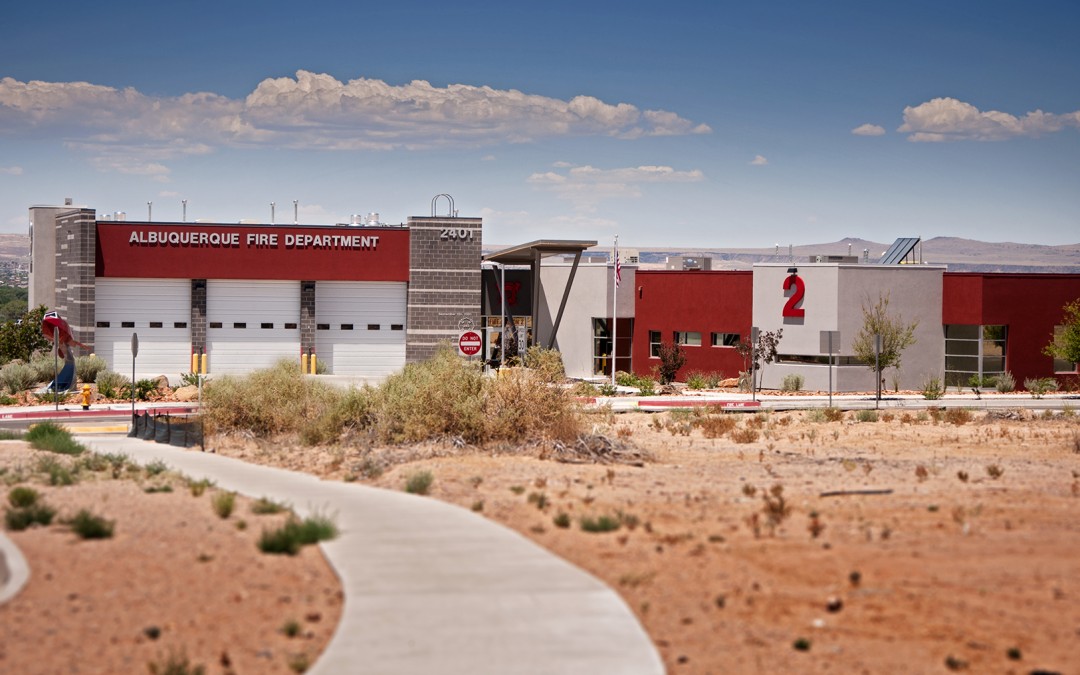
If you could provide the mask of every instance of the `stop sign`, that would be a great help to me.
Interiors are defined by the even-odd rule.
[[[478,332],[470,330],[461,333],[458,340],[458,345],[459,353],[465,356],[472,356],[480,353],[483,344],[481,336]]]

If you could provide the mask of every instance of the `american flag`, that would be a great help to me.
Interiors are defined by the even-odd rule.
[[[618,239],[616,236],[614,248],[614,267],[615,287],[619,288],[621,281],[621,265],[618,248]]]

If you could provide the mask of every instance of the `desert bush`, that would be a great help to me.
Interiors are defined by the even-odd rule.
[[[32,388],[40,381],[36,379],[36,371],[29,365],[20,361],[12,361],[4,366],[0,371],[0,383],[7,392],[11,394],[17,394]]]
[[[827,421],[834,422],[842,421],[844,417],[844,411],[835,407],[828,407],[824,409],[823,413]]]
[[[78,380],[84,383],[88,383],[95,382],[98,373],[107,369],[107,365],[104,359],[94,354],[76,357],[75,362],[76,373]]]
[[[822,423],[826,421],[826,418],[824,410],[819,408],[809,409],[807,413],[807,421],[814,423]]]
[[[593,397],[600,394],[600,389],[595,385],[589,382],[580,379],[579,381],[575,382],[570,391],[573,396],[582,397]]]
[[[944,393],[940,378],[936,376],[929,376],[924,382],[922,386],[922,395],[925,400],[940,400]]]
[[[730,437],[733,442],[740,444],[749,444],[757,441],[759,437],[759,432],[755,429],[747,428],[731,431]]]
[[[329,517],[317,515],[300,520],[291,517],[282,527],[262,531],[257,547],[264,553],[295,555],[302,546],[336,538],[338,532],[337,527]]]
[[[236,493],[224,491],[215,494],[212,499],[212,507],[214,511],[220,518],[225,519],[229,518],[233,511],[235,506]]]
[[[102,517],[94,514],[86,509],[81,509],[74,517],[62,521],[76,534],[83,539],[100,539],[111,538],[114,532],[115,521],[109,521]]]
[[[970,422],[973,418],[972,412],[966,408],[947,408],[942,416],[944,422],[959,426]]]
[[[410,494],[427,495],[434,480],[434,476],[431,471],[423,470],[411,474],[406,478],[404,490]]]
[[[56,510],[42,502],[36,502],[29,505],[6,509],[5,514],[5,528],[10,531],[23,531],[34,525],[49,526],[56,514]]]
[[[640,378],[638,382],[638,396],[651,396],[656,394],[656,386],[654,381],[650,378]]]
[[[615,383],[620,386],[633,387],[637,387],[638,378],[635,374],[622,371],[616,371],[615,376]]]
[[[192,664],[186,654],[170,652],[168,656],[158,661],[147,663],[148,672],[152,675],[206,675],[206,666],[199,664]]]
[[[579,523],[582,531],[593,533],[598,533],[609,532],[617,530],[621,527],[621,522],[618,518],[606,515],[602,515],[595,518],[584,516],[580,519]]]
[[[790,374],[783,377],[782,387],[782,391],[789,392],[797,392],[802,390],[804,382],[803,376],[799,374]]]
[[[194,480],[189,478],[187,481],[187,486],[190,492],[193,497],[199,497],[204,494],[205,490],[214,485],[214,481],[207,479]]]
[[[343,434],[353,431],[367,429],[372,425],[374,418],[374,402],[375,390],[365,384],[363,387],[350,389],[342,394],[331,395],[328,400],[328,406],[318,418],[304,422],[300,432],[300,440],[307,445],[315,445],[335,442]]]
[[[107,370],[103,370],[98,372],[95,378],[95,382],[99,394],[104,397],[110,399],[122,398],[122,394],[125,388],[129,386],[130,380],[125,376],[114,371]]]
[[[690,371],[686,377],[686,383],[688,388],[692,390],[699,390],[707,388],[708,384],[706,375],[700,371]]]
[[[557,527],[561,529],[569,528],[571,522],[570,518],[568,514],[560,511],[553,518],[553,524]]]
[[[722,414],[704,416],[694,420],[694,425],[700,427],[705,438],[719,438],[735,429],[737,422],[735,416],[730,414],[720,413]]]
[[[873,422],[878,422],[878,413],[874,410],[865,409],[857,411],[855,417],[857,421],[862,423]]]
[[[241,377],[223,376],[204,383],[203,400],[203,415],[207,426],[213,431],[249,431],[259,436],[269,436],[279,433],[298,432],[310,421],[323,416],[340,393],[319,381],[302,377],[299,363],[283,358],[270,368],[254,371]]]
[[[35,505],[40,498],[40,493],[32,488],[24,486],[16,486],[9,491],[8,496],[8,501],[11,506],[15,508],[23,508]]]
[[[36,382],[51,382],[54,378],[59,369],[63,369],[64,360],[56,357],[50,352],[37,352],[30,358],[29,365],[34,373],[34,378]]]
[[[250,509],[252,513],[259,515],[271,515],[281,513],[287,511],[288,507],[278,502],[274,501],[264,497],[256,500],[251,504]]]
[[[1047,377],[1049,378],[1027,378],[1024,382],[1024,386],[1029,392],[1033,398],[1039,399],[1048,392],[1057,390],[1058,384],[1056,379]]]
[[[144,401],[149,399],[151,393],[155,392],[157,388],[157,381],[154,379],[147,378],[137,380],[133,386],[129,384],[125,385],[120,392],[122,397],[130,399],[132,396],[132,389],[134,389],[135,399]]]
[[[55,486],[64,486],[73,485],[76,481],[75,475],[67,465],[49,454],[38,458],[35,469],[39,473],[48,474],[48,484]]]
[[[531,369],[540,380],[547,383],[560,383],[566,378],[561,351],[539,347],[530,347],[524,354],[524,367]]]
[[[481,441],[518,442],[527,439],[542,439],[568,441],[575,439],[582,433],[582,423],[577,404],[564,388],[547,384],[530,370],[522,370],[499,378],[486,380],[483,390],[483,433]]]
[[[662,342],[658,349],[658,355],[660,360],[659,373],[660,384],[668,384],[674,381],[678,372],[686,362],[686,355],[682,348],[679,344],[672,342]]]
[[[994,386],[999,393],[1010,393],[1016,390],[1016,382],[1014,377],[1008,370],[994,377]]]
[[[600,395],[605,396],[615,396],[618,392],[615,386],[611,385],[608,381],[599,386]]]
[[[85,450],[84,446],[75,441],[67,430],[53,422],[47,421],[36,424],[29,429],[25,435],[25,439],[34,448],[67,455],[79,455]]]

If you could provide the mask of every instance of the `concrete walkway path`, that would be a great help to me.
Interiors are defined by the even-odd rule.
[[[638,621],[620,597],[601,582],[516,533],[467,510],[428,498],[359,485],[324,481],[310,475],[246,463],[230,458],[123,437],[83,435],[76,440],[99,453],[125,453],[141,464],[157,460],[195,479],[208,478],[221,488],[256,498],[265,497],[290,504],[301,517],[315,512],[334,516],[342,535],[322,545],[327,558],[340,577],[346,597],[342,620],[326,651],[309,672],[319,675],[346,673],[430,673],[472,675],[484,673],[649,674],[665,672],[660,656]]]

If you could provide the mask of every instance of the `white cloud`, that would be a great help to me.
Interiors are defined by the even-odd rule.
[[[909,106],[904,109],[904,123],[898,128],[899,132],[909,134],[908,140],[915,142],[938,142],[960,140],[993,141],[1019,137],[1035,137],[1060,131],[1068,126],[1080,128],[1080,111],[1059,115],[1036,110],[1021,117],[998,111],[982,111],[968,103],[947,97],[934,99],[916,106]]]
[[[852,129],[851,133],[855,135],[864,136],[880,136],[885,134],[886,130],[882,127],[878,125],[866,123]]]
[[[136,158],[126,173],[154,172],[154,165],[182,155],[208,153],[222,147],[275,147],[336,150],[378,150],[485,145],[528,142],[551,137],[597,135],[624,138],[709,133],[711,129],[664,110],[642,110],[628,103],[610,104],[588,95],[566,100],[483,86],[455,85],[440,88],[420,80],[397,86],[379,80],[362,78],[342,82],[329,75],[300,71],[293,77],[263,79],[243,100],[202,92],[172,97],[147,96],[132,88],[120,89],[83,82],[22,82],[9,77],[0,79],[0,131],[44,138],[67,137],[69,148],[106,156],[96,164],[122,170],[125,165],[110,158],[122,154]]]
[[[768,159],[761,155],[756,155],[750,164],[756,166],[763,166],[768,165]]]
[[[10,167],[0,167],[0,174],[13,175],[23,175],[23,168],[19,166],[12,166]]]
[[[481,161],[485,161],[486,162],[491,161],[495,161],[496,160],[496,156],[492,154],[488,154],[481,157]]]
[[[702,170],[679,171],[667,166],[648,165],[611,169],[601,169],[588,165],[571,167],[563,173],[554,172],[534,173],[526,179],[528,183],[552,193],[559,198],[571,201],[581,210],[592,211],[600,201],[617,198],[638,198],[642,196],[641,184],[698,182],[705,179]]]

